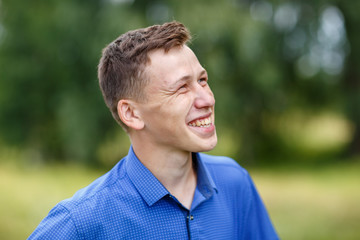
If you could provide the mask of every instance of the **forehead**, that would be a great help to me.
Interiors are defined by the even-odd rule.
[[[166,82],[171,81],[175,81],[185,76],[191,77],[196,76],[204,70],[204,69],[199,62],[196,56],[193,52],[188,46],[184,45],[184,46],[175,47],[166,52],[162,49],[157,49],[152,51],[148,53],[149,61],[147,65],[146,64],[145,70],[149,75],[151,79],[162,80]]]

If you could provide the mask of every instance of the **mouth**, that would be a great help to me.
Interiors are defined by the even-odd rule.
[[[196,119],[188,123],[189,126],[194,127],[207,128],[212,126],[213,124],[213,120],[212,122],[211,116],[206,117],[197,119]]]

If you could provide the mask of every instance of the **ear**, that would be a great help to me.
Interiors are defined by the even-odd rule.
[[[139,113],[135,105],[131,100],[125,99],[121,99],[118,103],[117,107],[117,111],[120,118],[122,122],[128,126],[130,128],[136,130],[140,130],[144,128],[144,123],[141,118]]]

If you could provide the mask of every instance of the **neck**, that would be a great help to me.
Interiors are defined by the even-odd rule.
[[[133,142],[133,148],[135,153],[139,159],[165,187],[172,195],[176,197],[183,206],[190,209],[196,186],[196,173],[193,167],[192,160],[192,156],[191,152],[180,151],[173,149],[162,148],[151,146],[151,144],[145,144],[139,145]]]

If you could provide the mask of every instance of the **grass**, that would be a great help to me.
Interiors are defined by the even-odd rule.
[[[358,226],[360,222],[360,163],[345,163],[316,169],[251,169],[250,172],[267,207],[277,231],[282,239],[360,239],[360,230]],[[103,172],[72,165],[40,166],[23,166],[6,161],[0,163],[0,239],[25,239],[34,229],[56,203],[65,198],[72,196],[76,190],[85,186],[103,173]]]
[[[360,230],[359,226],[360,220],[360,163],[344,163],[315,169],[304,169],[260,170],[250,171],[264,200],[276,228],[280,236],[284,239],[291,239],[295,240],[300,239],[314,240],[329,239],[360,239]]]
[[[103,173],[73,165],[53,166],[24,168],[11,164],[6,164],[0,163],[0,239],[26,239],[29,235],[46,215],[51,208],[58,202],[63,199],[71,197],[77,190],[86,186]]]

